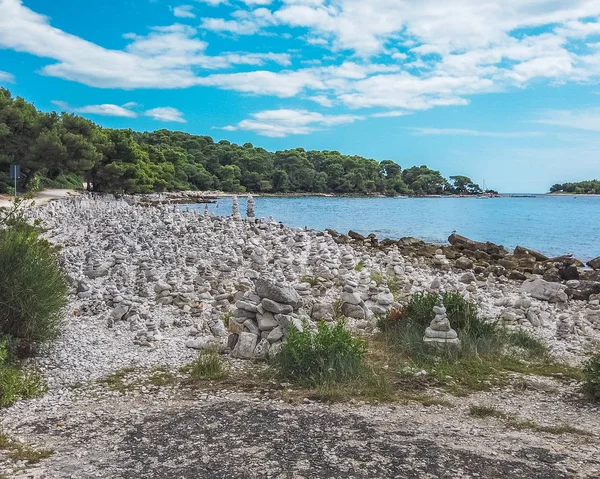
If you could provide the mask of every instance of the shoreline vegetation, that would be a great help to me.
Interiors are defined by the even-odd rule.
[[[10,193],[13,186],[8,173],[10,164],[20,164],[22,176],[16,189],[28,191],[44,188],[80,188],[84,182],[89,191],[127,194],[193,190],[221,190],[233,193],[277,194],[290,193],[373,195],[437,195],[456,194],[467,195],[496,194],[492,190],[484,191],[467,176],[459,175],[446,177],[424,165],[404,168],[392,160],[379,161],[355,155],[344,155],[337,151],[307,151],[301,148],[271,152],[248,143],[237,145],[225,140],[216,142],[210,137],[163,129],[152,132],[136,132],[130,129],[115,129],[103,128],[84,118],[73,114],[40,111],[21,97],[13,98],[9,90],[0,88],[0,194]]]
[[[590,181],[573,182],[561,184],[554,184],[550,189],[550,194],[558,194],[594,196],[600,196],[600,181],[595,179]]]

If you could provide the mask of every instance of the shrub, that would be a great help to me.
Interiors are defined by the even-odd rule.
[[[8,350],[6,346],[6,341],[0,342],[0,408],[8,407],[15,403],[19,399],[24,399],[39,396],[43,391],[40,375],[25,373],[15,366],[8,362]]]
[[[461,341],[460,346],[436,350],[434,355],[456,359],[485,356],[492,357],[508,353],[536,357],[545,356],[547,352],[545,345],[525,331],[509,331],[479,317],[476,305],[466,300],[459,292],[450,292],[443,295],[444,302],[451,327],[456,330]],[[412,296],[405,310],[392,310],[387,317],[380,320],[378,326],[389,341],[413,359],[432,356],[432,351],[423,341],[424,332],[435,316],[433,308],[437,300],[437,293],[419,293]],[[518,351],[508,351],[512,347]]]
[[[215,351],[209,351],[202,351],[191,365],[190,372],[192,379],[197,381],[208,380],[217,380],[226,377],[227,373],[227,369],[224,361],[220,355]]]
[[[321,321],[316,334],[305,327],[302,332],[291,326],[288,338],[281,351],[275,358],[275,364],[281,375],[287,378],[294,379],[306,384],[317,384],[329,381],[337,381],[355,378],[361,371],[366,350],[366,345],[364,341],[351,335],[347,330],[343,322],[339,321],[333,327]]]
[[[61,312],[66,303],[67,283],[57,261],[55,251],[47,241],[41,239],[33,226],[17,221],[0,231],[0,305],[0,335],[10,337],[19,342],[28,344],[46,341],[54,338],[58,335],[61,323]]]
[[[583,372],[584,377],[583,380],[583,389],[593,400],[600,401],[600,351],[599,351],[591,357],[585,364]]]

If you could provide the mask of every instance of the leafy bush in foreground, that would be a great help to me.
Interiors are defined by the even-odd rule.
[[[599,351],[586,362],[583,372],[584,376],[583,383],[583,389],[591,398],[597,401],[600,401],[600,351]]]
[[[6,336],[13,342],[19,342],[26,345],[51,340],[58,335],[61,324],[61,312],[66,303],[67,283],[57,261],[55,251],[47,241],[40,239],[35,228],[13,217],[4,223],[7,227],[0,229],[0,310],[0,336]]]
[[[366,350],[366,345],[364,341],[354,337],[346,329],[343,322],[337,322],[333,327],[321,321],[316,333],[305,328],[302,332],[291,326],[289,336],[281,351],[275,358],[275,365],[282,376],[300,381],[309,384],[317,384],[328,381],[339,381],[356,377],[361,371]]]

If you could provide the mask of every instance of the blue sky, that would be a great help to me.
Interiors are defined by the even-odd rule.
[[[447,175],[464,174],[503,192],[544,192],[552,183],[600,178],[600,2],[596,0],[277,0],[53,0],[0,0],[0,84],[45,110],[74,111],[104,126],[140,130],[177,129],[240,143],[248,142],[273,150],[297,147],[338,150],[344,153],[397,161],[404,167],[426,164]]]

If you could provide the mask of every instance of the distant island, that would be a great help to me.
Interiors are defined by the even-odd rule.
[[[132,130],[103,128],[80,116],[68,113],[42,112],[20,97],[14,98],[9,90],[0,87],[0,193],[9,193],[13,183],[9,177],[9,164],[20,164],[22,173],[17,189],[26,190],[41,188],[81,188],[85,182],[89,191],[119,193],[142,193],[195,190],[219,190],[231,193],[245,192],[271,194],[300,193],[362,195],[418,196],[435,195],[479,195],[486,193],[467,176],[459,175],[446,179],[437,171],[421,165],[404,169],[392,160],[379,161],[358,156],[344,155],[337,151],[307,151],[302,148],[273,152],[246,143],[240,146],[224,140],[215,143],[211,137],[166,130],[140,133]]]
[[[584,181],[572,183],[557,184],[553,185],[550,189],[550,193],[558,193],[581,194],[596,194],[600,195],[600,180],[590,180],[588,181]]]

